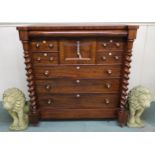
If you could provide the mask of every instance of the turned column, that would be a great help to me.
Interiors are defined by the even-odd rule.
[[[118,115],[118,121],[121,126],[126,125],[128,118],[127,102],[128,92],[129,78],[131,65],[129,64],[131,64],[132,50],[134,40],[136,37],[136,32],[138,27],[136,26],[128,26],[128,33],[126,49],[124,54],[124,61],[123,59],[124,63],[122,64],[124,64],[122,72],[123,72],[122,75],[122,80],[120,101],[120,105]]]
[[[34,77],[32,68],[31,55],[30,51],[29,50],[29,42],[28,31],[24,30],[26,31],[21,30],[23,31],[19,31],[20,40],[22,41],[24,52],[25,63],[26,67],[25,70],[26,68],[26,73],[28,84],[28,89],[30,101],[30,106],[29,119],[31,124],[35,125],[37,124],[39,120],[38,107],[36,100],[36,95],[34,81]]]

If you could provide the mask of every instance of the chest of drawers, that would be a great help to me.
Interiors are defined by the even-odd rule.
[[[30,111],[29,115],[31,124],[37,124],[39,120],[58,119],[103,119],[108,118],[117,119],[121,126],[126,123],[128,114],[126,110],[126,103],[128,87],[129,73],[132,51],[133,42],[136,37],[136,33],[138,26],[120,25],[115,26],[101,25],[84,25],[76,24],[78,25],[66,24],[59,25],[44,26],[33,26],[17,27],[21,41],[22,41],[27,74],[28,88],[30,100]]]

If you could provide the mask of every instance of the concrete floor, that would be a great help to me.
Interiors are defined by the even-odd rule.
[[[24,132],[154,132],[155,130],[155,102],[152,102],[152,104],[150,108],[145,111],[142,118],[145,120],[145,127],[143,128],[132,128],[124,127],[122,128],[117,125],[117,121],[113,120],[83,120],[61,121],[41,121],[37,127],[31,126]],[[2,108],[2,104],[0,102],[0,132],[8,132],[9,130],[8,128],[12,120],[11,119],[7,112]]]

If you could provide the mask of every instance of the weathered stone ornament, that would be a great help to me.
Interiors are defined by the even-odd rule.
[[[9,126],[10,130],[23,130],[27,128],[28,126],[28,114],[27,114],[29,110],[24,93],[20,90],[16,88],[10,88],[6,90],[5,89],[3,96],[3,105],[4,109],[6,109],[13,119],[13,123]]]
[[[144,122],[140,119],[142,118],[140,118],[145,109],[146,108],[150,107],[151,99],[151,94],[150,90],[142,86],[137,86],[130,90],[130,91],[128,95],[128,102],[127,100],[129,107],[129,119],[127,123],[128,127],[144,127]]]

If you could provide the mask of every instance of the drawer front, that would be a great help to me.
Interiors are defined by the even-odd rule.
[[[53,52],[54,50],[54,52],[58,51],[58,41],[52,40],[32,40],[30,43],[30,50],[35,52],[36,51],[46,51]]]
[[[60,66],[42,67],[38,67],[40,68],[35,67],[34,70],[35,78],[38,79],[42,79],[59,78],[87,78],[94,79],[109,78],[120,77],[121,75],[121,66],[105,66],[100,65],[96,66]]]
[[[58,52],[54,52],[48,53],[50,52],[46,53],[48,52],[34,52],[36,53],[32,53],[33,64],[36,65],[47,65],[54,64],[58,64],[59,56]]]
[[[37,93],[86,93],[94,93],[92,92],[99,93],[115,93],[119,92],[120,85],[120,81],[119,79],[107,80],[103,80],[79,79],[54,79],[52,80],[46,80],[48,81],[42,80],[36,80],[36,89]]]
[[[97,42],[97,51],[107,51],[107,52],[111,51],[124,50],[125,48],[125,42],[124,38],[102,38],[104,39],[99,39]]]
[[[97,64],[115,64],[113,65],[118,64],[122,64],[123,56],[123,55],[122,51],[113,51],[109,52],[98,52],[96,53],[97,57],[96,59],[98,60],[96,60]]]
[[[60,63],[65,64],[93,64],[95,63],[96,55],[96,41],[92,39],[82,39],[77,38],[75,39],[69,39],[61,40],[60,43]]]
[[[52,95],[48,95],[47,96],[43,95],[38,95],[38,101],[40,106],[45,106],[59,108],[101,108],[106,107],[108,108],[113,107],[117,107],[119,104],[119,94],[108,95],[104,94],[56,94]]]

